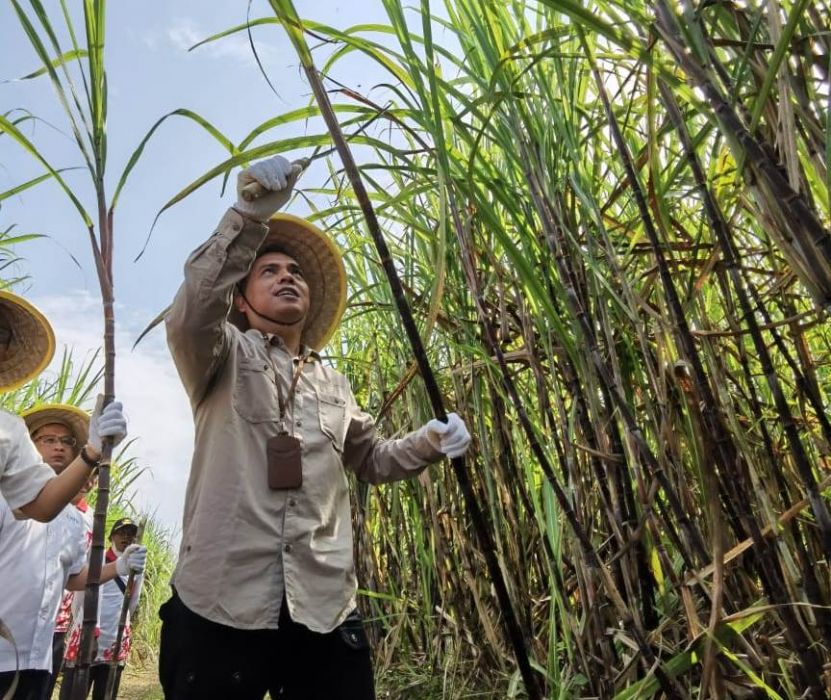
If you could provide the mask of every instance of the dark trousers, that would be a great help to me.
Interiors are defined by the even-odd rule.
[[[159,609],[162,622],[159,667],[159,674],[166,700],[227,700],[262,700],[268,691],[273,700],[375,700],[373,672],[368,639],[356,610],[338,629],[326,634],[315,633],[290,619],[287,603],[283,602],[278,630],[240,630],[209,621],[189,610],[175,594]]]
[[[45,670],[24,670],[19,672],[18,681],[12,700],[48,700],[48,692],[51,673]],[[16,672],[0,672],[0,699],[11,688]]]
[[[117,697],[123,667],[118,666],[114,668],[107,664],[92,664],[89,669],[86,698],[92,690],[92,700],[105,700],[108,680],[110,672],[115,672],[113,699]],[[68,666],[64,671],[59,700],[70,700],[76,668]]]

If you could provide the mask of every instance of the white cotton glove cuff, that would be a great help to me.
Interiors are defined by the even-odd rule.
[[[240,172],[237,181],[238,200],[233,207],[240,213],[254,220],[265,222],[286,204],[290,198],[294,184],[302,169],[301,163],[292,163],[280,155],[253,164]],[[254,199],[246,199],[242,192],[256,183],[262,188]]]
[[[468,448],[471,438],[464,422],[456,413],[449,413],[447,423],[434,419],[428,422],[424,427],[426,437],[435,449],[451,458],[461,457]]]
[[[145,567],[147,551],[145,546],[134,544],[126,548],[116,561],[116,570],[119,576],[127,576],[131,571],[137,574],[143,573]]]
[[[94,413],[90,420],[88,443],[100,453],[102,446],[102,438],[108,436],[113,438],[113,446],[117,445],[123,440],[127,433],[127,423],[123,411],[122,402],[112,401],[99,413]]]

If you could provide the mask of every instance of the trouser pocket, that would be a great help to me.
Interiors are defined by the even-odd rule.
[[[369,647],[369,640],[365,630],[359,613],[355,609],[338,628],[338,632],[341,639],[350,649],[357,651],[367,650]]]

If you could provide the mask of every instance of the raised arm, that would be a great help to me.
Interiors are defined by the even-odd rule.
[[[284,158],[276,156],[252,166],[239,174],[237,183],[238,199],[235,205],[225,213],[213,235],[190,255],[184,267],[184,281],[177,294],[166,318],[168,343],[180,376],[194,406],[202,400],[216,373],[228,355],[231,330],[226,320],[236,285],[247,275],[258,249],[269,231],[264,222],[288,201],[293,185],[300,170]],[[247,201],[242,191],[253,184],[259,185],[263,193],[257,200]]]
[[[252,262],[255,252],[269,231],[265,225],[244,217],[232,208],[223,216],[215,233],[189,256],[184,269],[184,281],[177,293],[166,319],[168,344],[182,381],[194,406],[200,402],[218,369],[227,356],[231,331],[226,320],[235,285],[244,278]]]

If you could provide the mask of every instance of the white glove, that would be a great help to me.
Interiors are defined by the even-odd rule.
[[[119,444],[127,434],[127,423],[123,413],[122,403],[114,400],[105,407],[100,413],[97,411],[93,413],[90,422],[88,440],[89,444],[97,451],[101,451],[103,437],[112,437],[114,446]]]
[[[460,457],[465,453],[469,445],[471,438],[463,420],[455,413],[449,413],[447,423],[434,419],[430,420],[424,427],[426,436],[434,448],[451,458]]]
[[[238,198],[234,208],[246,216],[255,220],[265,222],[288,202],[295,182],[303,168],[299,162],[292,163],[282,156],[274,156],[260,161],[241,171],[238,176],[237,183]]]
[[[133,544],[125,548],[124,552],[120,555],[116,561],[116,571],[120,577],[127,576],[131,571],[137,574],[144,572],[147,553],[147,548],[141,545]]]

